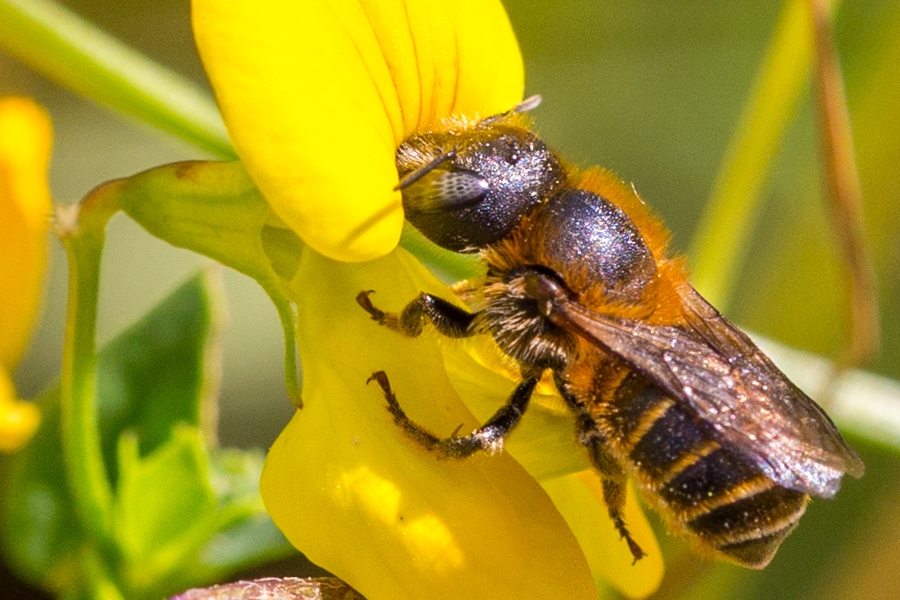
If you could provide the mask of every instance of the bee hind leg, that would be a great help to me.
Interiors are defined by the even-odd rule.
[[[632,565],[647,555],[632,537],[626,526],[622,515],[626,497],[627,487],[624,481],[602,477],[602,481],[604,500],[607,505],[609,515],[621,538],[625,540],[633,557]]]
[[[500,408],[486,423],[468,435],[459,437],[452,435],[446,438],[441,438],[410,419],[402,409],[391,387],[386,372],[374,372],[367,382],[376,381],[382,389],[390,412],[395,422],[408,437],[423,449],[436,454],[440,458],[462,459],[480,451],[494,453],[501,450],[505,438],[518,423],[526,409],[539,378],[535,377],[524,379],[516,388],[505,405]]]
[[[391,313],[383,311],[374,306],[369,296],[375,292],[368,290],[359,293],[356,298],[357,302],[376,322],[393,330],[407,337],[416,337],[420,335],[426,320],[432,323],[441,334],[453,338],[468,337],[476,333],[470,328],[476,316],[439,297],[422,292],[399,313]]]
[[[647,555],[632,537],[625,523],[623,515],[627,492],[626,475],[615,459],[608,451],[603,434],[599,431],[595,422],[589,415],[583,414],[578,417],[578,428],[580,441],[588,450],[591,462],[600,475],[602,483],[604,500],[610,517],[621,538],[625,540],[633,557],[635,563]]]

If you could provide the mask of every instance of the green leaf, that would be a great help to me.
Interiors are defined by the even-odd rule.
[[[296,555],[296,551],[275,526],[264,510],[258,487],[264,459],[263,452],[213,448],[206,453],[199,453],[195,430],[184,428],[172,442],[143,460],[136,456],[134,442],[125,435],[121,448],[122,470],[136,473],[131,490],[120,489],[119,500],[123,518],[115,523],[122,528],[123,542],[133,551],[126,564],[127,572],[123,577],[135,592],[141,591],[145,597],[160,596],[198,585],[221,581],[231,573],[259,566],[270,561]]]
[[[270,561],[296,555],[296,551],[277,528],[266,513],[259,492],[259,481],[265,457],[261,451],[240,451],[232,449],[213,449],[210,454],[210,465],[211,484],[218,503],[216,532],[190,560],[185,563],[177,576],[179,583],[172,585],[172,589],[186,589],[202,581],[209,582],[221,581],[224,575],[258,566]]]
[[[221,326],[220,291],[215,277],[200,275],[189,280],[135,324],[122,333],[101,351],[98,360],[98,405],[100,413],[102,443],[108,471],[115,481],[117,444],[122,433],[127,431],[135,434],[141,455],[148,455],[170,439],[173,430],[182,424],[205,429],[212,440],[215,394],[218,386],[217,365],[208,363],[217,356]]]
[[[3,550],[10,563],[25,579],[53,590],[74,589],[81,585],[78,567],[78,552],[82,531],[75,513],[62,462],[59,415],[59,391],[55,389],[43,395],[39,402],[43,418],[41,427],[29,445],[11,458],[4,473],[2,488],[5,494],[2,517],[2,536]]]
[[[98,358],[99,370],[98,418],[104,446],[114,448],[121,434],[129,431],[142,451],[148,452],[166,443],[173,429],[180,424],[194,425],[198,423],[204,391],[215,387],[205,363],[215,337],[214,286],[206,275],[189,280],[167,300],[101,351]],[[42,395],[40,404],[44,420],[32,443],[9,460],[3,481],[2,543],[12,565],[31,581],[47,589],[73,591],[92,582],[97,541],[82,530],[74,508],[72,493],[65,475],[61,437],[59,390],[55,388]],[[140,374],[140,365],[154,368],[153,372]],[[160,406],[150,406],[144,394],[151,391],[150,401]]]
[[[195,567],[185,569],[183,574],[191,577],[190,583],[178,586],[179,589],[185,589],[199,580],[204,580],[208,582],[220,581],[225,575],[258,566],[274,560],[297,556],[297,551],[288,541],[265,512],[258,512],[247,518],[242,520],[219,532],[206,544],[197,558]]]
[[[119,483],[116,496],[114,524],[117,540],[124,559],[126,588],[144,590],[153,586],[181,567],[186,557],[194,553],[213,532],[216,516],[216,500],[209,482],[208,461],[203,441],[197,428],[179,427],[168,441],[144,457],[139,456],[137,435],[127,433],[119,439]]]

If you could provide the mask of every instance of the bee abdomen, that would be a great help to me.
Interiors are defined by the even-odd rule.
[[[701,546],[741,565],[759,568],[770,562],[781,542],[795,526],[805,510],[808,498],[805,494],[776,485],[747,457],[734,450],[722,446],[714,437],[712,427],[692,414],[689,407],[670,399],[654,388],[647,386],[635,394],[637,382],[629,376],[616,398],[621,400],[612,423],[619,428],[619,449],[640,475],[643,488],[658,504],[664,517],[677,529],[689,535]],[[624,392],[631,397],[624,402]]]
[[[667,481],[660,481],[654,490],[662,502],[668,505],[677,524],[695,537],[704,546],[724,554],[729,559],[745,566],[759,568],[768,564],[781,542],[796,525],[805,510],[807,499],[805,494],[779,486],[764,476],[761,470],[740,455],[719,446],[713,451],[699,457]]]
[[[796,525],[804,512],[808,498],[805,494],[770,483],[770,488],[745,498],[731,500],[732,492],[723,493],[723,504],[687,522],[687,527],[701,539],[732,560],[749,567],[760,568],[768,564],[780,544]]]

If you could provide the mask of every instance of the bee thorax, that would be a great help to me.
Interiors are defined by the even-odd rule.
[[[485,287],[486,308],[479,315],[479,329],[491,334],[502,351],[526,367],[560,369],[570,362],[576,346],[572,334],[552,323],[548,317],[549,311],[549,299],[535,299],[529,289],[530,275],[527,271],[521,274],[503,277],[490,277],[494,280]]]

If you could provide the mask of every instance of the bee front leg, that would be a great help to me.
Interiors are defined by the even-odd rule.
[[[476,315],[468,312],[439,297],[422,292],[398,314],[385,312],[374,306],[369,297],[374,291],[361,291],[356,298],[359,305],[368,312],[373,320],[407,337],[416,337],[420,335],[425,321],[430,321],[441,334],[453,338],[462,338],[475,334],[471,327]]]
[[[407,436],[424,449],[435,454],[440,458],[463,459],[479,451],[499,452],[502,448],[505,438],[519,422],[526,409],[539,378],[531,377],[520,382],[505,405],[500,408],[486,423],[468,435],[460,437],[453,435],[447,438],[440,438],[427,429],[410,420],[398,403],[387,376],[383,371],[373,373],[367,382],[376,381],[383,390],[389,411],[397,424]]]

